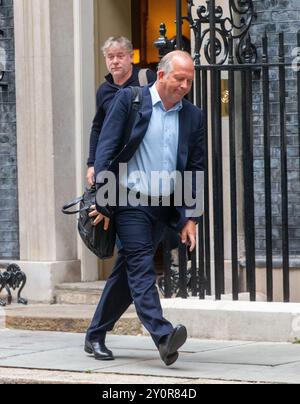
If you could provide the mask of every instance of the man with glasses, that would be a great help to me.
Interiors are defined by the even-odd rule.
[[[133,65],[133,45],[126,37],[110,37],[105,43],[102,48],[103,53],[109,73],[105,78],[105,82],[98,89],[96,98],[97,112],[93,122],[90,138],[90,146],[88,162],[87,181],[90,186],[94,185],[95,181],[95,172],[94,168],[95,156],[100,133],[108,109],[116,94],[120,89],[132,86],[144,86],[155,82],[156,78],[156,74],[148,69],[140,69]]]

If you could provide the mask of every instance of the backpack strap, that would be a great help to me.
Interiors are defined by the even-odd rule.
[[[131,102],[131,109],[128,117],[127,126],[124,134],[124,138],[123,145],[121,150],[115,158],[110,162],[109,167],[114,167],[114,165],[118,162],[119,158],[123,152],[126,147],[131,135],[137,115],[141,107],[143,99],[142,88],[140,87],[128,87],[130,88],[132,93]]]
[[[124,146],[128,143],[137,115],[141,107],[143,94],[142,96],[142,89],[139,87],[130,87],[130,88],[132,92],[132,99],[131,97],[132,102],[130,114],[128,119],[128,123],[125,137],[124,138]]]
[[[149,83],[148,79],[147,74],[149,70],[150,69],[141,69],[139,72],[138,77],[140,86],[143,87],[147,86]]]
[[[114,158],[112,162],[110,162],[110,166],[114,165],[117,161],[130,138],[131,133],[138,113],[141,107],[142,103],[143,96],[141,87],[129,87],[132,93],[131,100],[131,107],[128,119],[124,140],[123,148],[119,154]],[[82,209],[78,209],[70,211],[70,209],[81,203],[84,199],[84,196],[82,196],[64,205],[62,209],[62,213],[66,215],[73,215],[90,209],[90,206],[83,207]]]

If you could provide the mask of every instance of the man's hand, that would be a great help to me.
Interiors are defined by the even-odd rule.
[[[194,221],[190,220],[189,220],[185,226],[181,233],[181,239],[182,243],[187,245],[190,247],[188,251],[193,252],[196,246],[196,224]]]
[[[89,215],[90,218],[95,218],[94,222],[93,223],[92,222],[93,226],[97,226],[98,224],[104,220],[104,230],[107,231],[109,227],[110,221],[110,219],[105,217],[100,213],[96,210],[96,206],[94,204],[92,207],[91,205],[91,210],[92,210],[90,214]]]
[[[92,186],[95,184],[95,172],[94,167],[90,167],[87,172],[87,174],[86,178],[89,185]]]

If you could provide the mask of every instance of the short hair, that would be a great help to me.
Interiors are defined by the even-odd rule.
[[[193,59],[191,55],[187,52],[183,51],[173,51],[164,56],[158,65],[158,71],[162,71],[166,74],[168,74],[172,72],[173,68],[173,60],[176,58],[184,58],[193,61]]]
[[[112,47],[116,46],[116,45],[121,47],[125,49],[131,54],[133,53],[133,46],[131,41],[127,38],[123,36],[115,37],[111,36],[113,37],[109,37],[104,44],[101,49],[105,57],[107,56],[107,51]]]

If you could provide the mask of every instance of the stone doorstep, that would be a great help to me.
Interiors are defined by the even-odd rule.
[[[104,289],[106,282],[104,281],[97,281],[93,282],[70,283],[60,284],[55,287],[55,303],[59,304],[72,305],[97,305]],[[134,308],[130,311],[134,313]]]
[[[197,298],[191,298],[186,300],[178,299],[170,299],[162,300],[162,305],[165,317],[173,324],[183,323],[187,328],[190,337],[204,339],[227,340],[254,341],[275,342],[294,342],[300,340],[300,303],[275,303],[240,301],[230,301],[200,300]]]
[[[55,301],[57,304],[76,305],[97,305],[106,283],[105,281],[96,281],[98,282],[76,283],[68,283],[57,285],[55,288]]]
[[[99,290],[101,291],[105,287],[106,281],[96,281],[94,282],[90,282],[70,283],[63,283],[56,286],[56,289],[59,290],[77,291],[94,292],[98,292],[99,294]]]
[[[73,305],[38,305],[20,306],[15,304],[5,308],[5,327],[11,329],[15,329],[35,331],[49,331],[62,332],[85,333],[90,323],[96,307],[89,305],[78,305],[77,307]],[[117,335],[142,335],[142,326],[133,310],[131,308],[120,320],[117,324],[112,334]]]
[[[219,301],[210,300],[200,301],[197,297],[188,299],[170,299],[162,300],[162,305],[165,317],[174,325],[182,323],[186,326],[190,337],[204,339],[254,341],[277,342],[293,342],[300,339],[300,304],[286,303],[245,302]],[[95,309],[93,305],[34,305],[22,306],[14,304],[4,309],[5,317],[5,324],[7,328],[37,331],[54,331],[84,333],[89,325]],[[118,335],[146,335],[133,307],[120,319],[115,328],[113,334]]]

